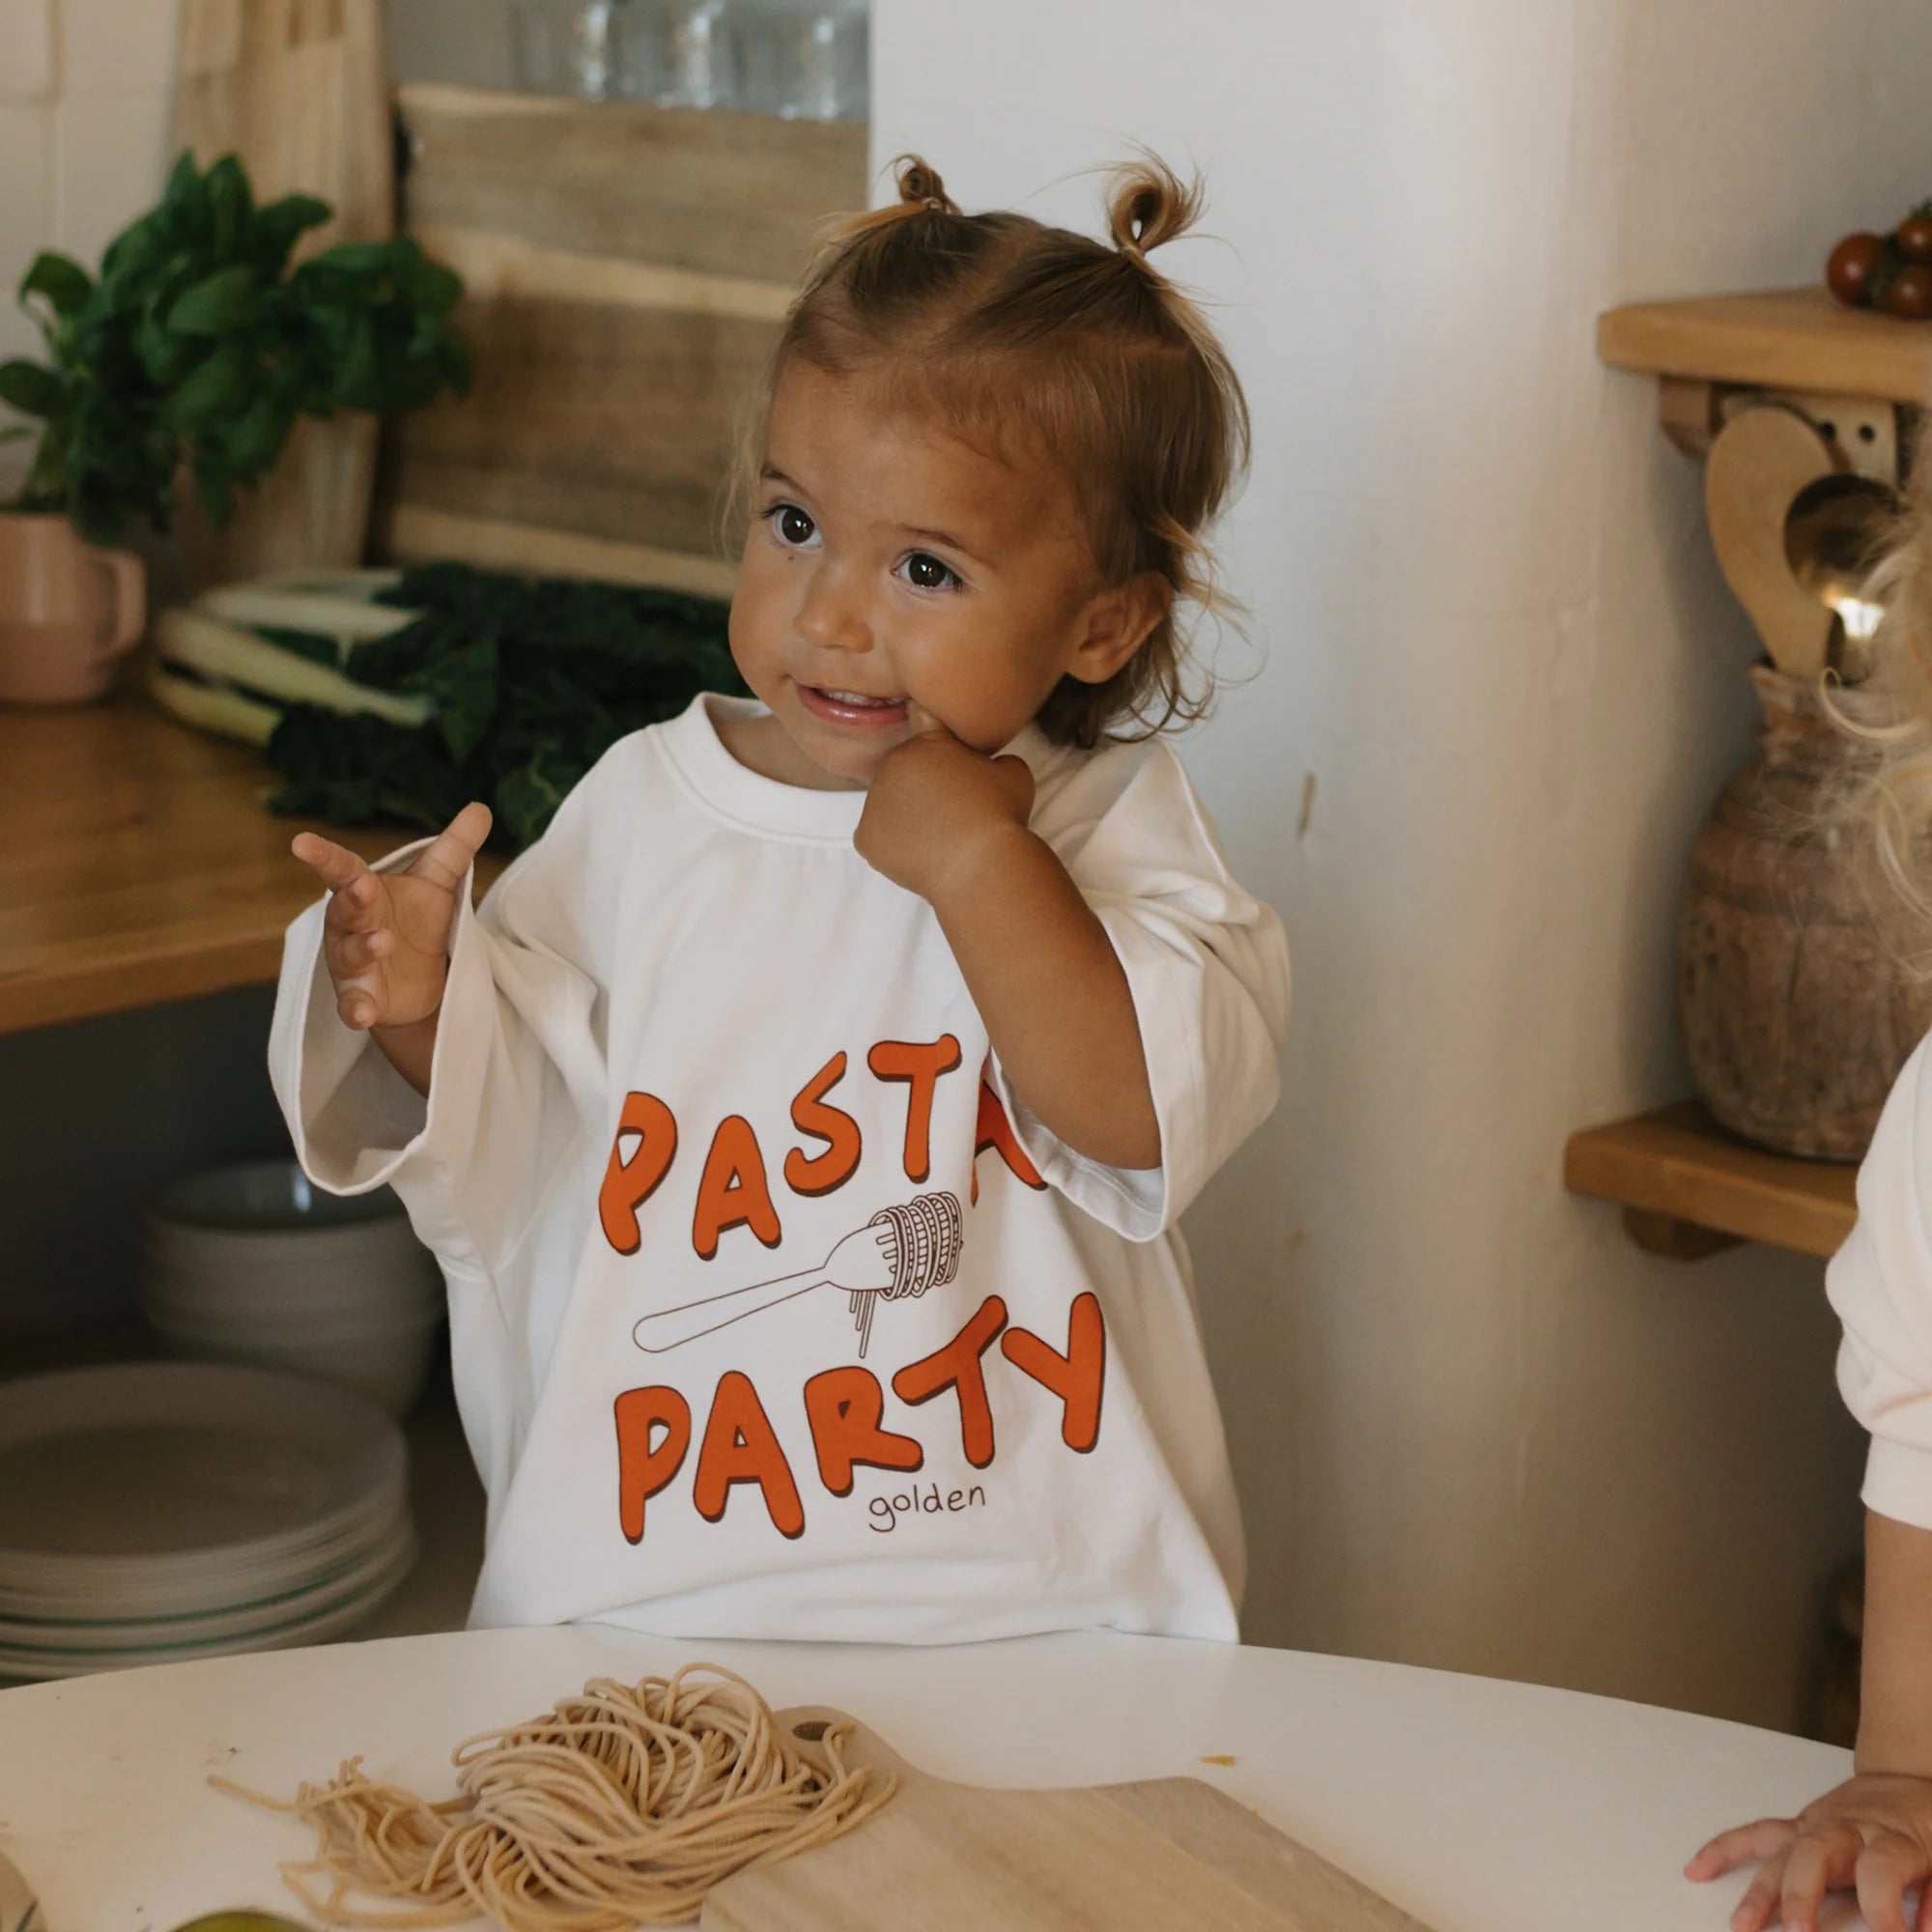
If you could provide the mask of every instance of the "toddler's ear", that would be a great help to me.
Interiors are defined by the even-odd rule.
[[[1083,611],[1084,634],[1066,671],[1080,681],[1100,685],[1116,674],[1131,658],[1169,611],[1174,597],[1171,583],[1157,572],[1145,572],[1096,593]]]

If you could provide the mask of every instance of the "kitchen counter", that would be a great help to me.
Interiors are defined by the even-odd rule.
[[[285,926],[320,890],[288,852],[291,838],[306,825],[373,859],[418,835],[388,828],[349,832],[270,814],[263,803],[280,781],[256,753],[179,726],[130,690],[102,705],[50,709],[0,706],[0,1033],[148,1006],[274,979]],[[501,869],[498,860],[478,867],[482,885]]]
[[[1742,1881],[1694,1888],[1680,1865],[1709,1833],[1752,1815],[1791,1812],[1848,1770],[1848,1753],[1788,1737],[1663,1710],[1508,1683],[1307,1654],[1102,1634],[1070,1634],[955,1649],[680,1642],[582,1627],[423,1636],[177,1665],[0,1692],[0,1847],[40,1889],[52,1932],[165,1932],[195,1915],[242,1905],[286,1906],[276,1861],[306,1855],[312,1840],[292,1819],[253,1810],[207,1786],[210,1771],[278,1796],[361,1753],[371,1772],[440,1796],[449,1789],[448,1748],[467,1734],[537,1713],[599,1673],[632,1679],[701,1659],[741,1670],[776,1705],[824,1701],[850,1710],[930,1773],[984,1784],[1083,1784],[1184,1774],[1207,1778],[1442,1932],[1720,1932]]]

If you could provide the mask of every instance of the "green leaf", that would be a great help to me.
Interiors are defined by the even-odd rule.
[[[35,258],[19,287],[18,298],[24,304],[30,297],[38,296],[43,298],[57,315],[70,318],[83,307],[94,287],[92,279],[78,264],[57,253],[43,252]]]
[[[23,413],[40,418],[54,417],[66,408],[68,399],[66,387],[52,370],[25,360],[14,359],[0,364],[0,401]]]
[[[232,335],[261,320],[265,307],[262,289],[255,270],[245,264],[223,269],[193,285],[174,302],[167,318],[167,327],[177,334],[219,337]]]
[[[313,196],[298,194],[283,197],[255,213],[246,251],[248,258],[265,276],[275,277],[284,270],[298,239],[306,232],[328,221],[333,212],[329,204]]]
[[[252,193],[248,179],[237,156],[231,153],[218,159],[207,173],[206,185],[213,221],[212,249],[216,262],[232,262],[247,229],[253,210]]]
[[[233,501],[229,478],[218,464],[198,459],[194,466],[194,481],[201,504],[211,523],[218,529],[226,526],[232,515]]]
[[[264,228],[285,229],[298,234],[327,222],[333,213],[332,205],[319,197],[301,193],[291,193],[257,210],[254,226],[259,234]]]
[[[411,242],[409,260],[398,269],[397,282],[404,298],[417,310],[444,318],[456,305],[464,293],[464,284],[460,275],[445,265],[429,260]]]
[[[173,166],[164,189],[160,209],[178,219],[197,226],[206,220],[209,213],[209,198],[204,179],[190,152],[184,151]]]
[[[265,393],[257,398],[241,416],[226,439],[227,459],[238,479],[251,479],[270,469],[278,458],[293,427],[296,413],[294,403],[280,396]]]
[[[153,272],[155,265],[165,259],[171,247],[164,219],[157,211],[128,225],[109,244],[102,257],[101,275],[102,291],[117,294],[140,283]]]
[[[129,344],[145,378],[158,392],[168,390],[206,351],[197,339],[175,334],[157,315],[146,314],[135,325]]]
[[[436,704],[435,723],[452,757],[460,763],[467,760],[484,737],[497,709],[499,694],[499,666],[496,636],[486,633],[464,643],[440,663],[432,687]]]
[[[392,240],[342,242],[313,258],[306,266],[320,276],[330,274],[362,278],[387,273],[395,265],[397,242]]]
[[[213,352],[181,383],[162,409],[162,419],[173,428],[191,432],[207,429],[240,408],[247,391],[251,361],[243,346],[229,342]]]

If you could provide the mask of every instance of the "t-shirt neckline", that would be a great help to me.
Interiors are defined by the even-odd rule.
[[[787,784],[756,773],[739,761],[725,746],[718,731],[719,720],[763,716],[766,708],[756,699],[701,693],[680,716],[664,725],[665,744],[687,785],[714,813],[742,827],[793,838],[850,844],[859,825],[867,796],[864,790],[824,790]],[[1046,761],[1047,742],[1030,725],[1007,749],[1024,757],[1037,776]]]
[[[702,693],[684,713],[666,726],[668,747],[688,785],[714,812],[741,826],[789,837],[850,843],[864,810],[867,794],[862,790],[823,790],[787,784],[761,775],[740,762],[726,748],[717,729],[720,719],[748,719],[763,715],[766,708],[756,700]]]

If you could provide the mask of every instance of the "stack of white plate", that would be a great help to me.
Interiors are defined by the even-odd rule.
[[[393,1414],[405,1414],[422,1389],[443,1311],[443,1287],[435,1260],[417,1241],[400,1204],[389,1190],[344,1198],[316,1190],[297,1164],[276,1160],[223,1168],[185,1177],[162,1192],[149,1209],[142,1262],[141,1308],[168,1352],[181,1356],[249,1363],[311,1374],[367,1396]]]
[[[131,1363],[34,1377],[0,1384],[0,1675],[43,1678],[325,1640],[362,1622],[402,1581],[417,1552],[407,1503],[408,1453],[398,1426],[368,1402],[313,1379],[245,1367],[194,1363]]]

